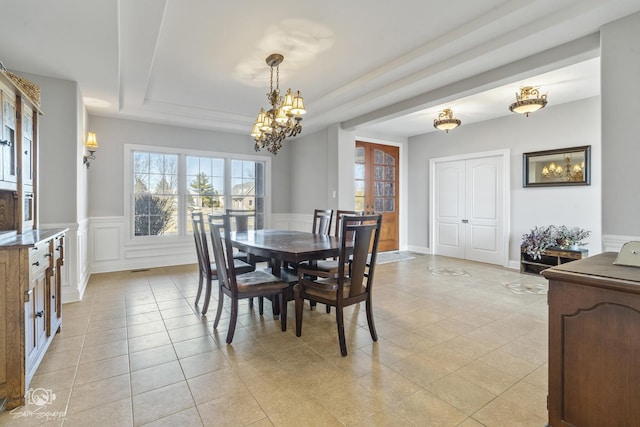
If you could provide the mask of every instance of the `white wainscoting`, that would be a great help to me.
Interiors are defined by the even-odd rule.
[[[286,230],[307,231],[311,232],[313,223],[313,214],[272,214],[270,220],[269,228]]]
[[[160,245],[157,239],[151,238],[147,240],[141,239],[132,241],[127,235],[125,217],[95,217],[90,220],[88,253],[89,257],[89,268],[92,274],[97,273],[159,267],[173,265],[193,264],[197,262],[194,243],[191,235],[180,238],[165,238]]]
[[[40,224],[40,229],[57,228],[67,228],[68,230],[65,235],[65,246],[64,263],[61,280],[62,300],[63,303],[74,302],[81,300],[89,278],[89,272],[86,253],[86,246],[88,230],[88,220],[84,220],[77,223],[52,223]]]
[[[604,250],[606,252],[619,252],[622,247],[626,242],[633,241],[640,241],[640,236],[611,235],[602,235]]]

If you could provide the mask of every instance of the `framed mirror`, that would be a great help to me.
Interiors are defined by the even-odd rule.
[[[523,155],[523,187],[560,186],[590,185],[590,146],[575,147],[542,151],[525,153]]]

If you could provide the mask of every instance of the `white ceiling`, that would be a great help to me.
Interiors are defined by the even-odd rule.
[[[520,60],[597,32],[601,25],[640,10],[639,0],[538,0],[534,1],[472,0],[397,0],[393,2],[362,0],[326,0],[322,2],[277,0],[264,3],[248,0],[55,0],[0,0],[3,19],[0,28],[0,59],[8,69],[76,81],[92,114],[248,134],[259,108],[266,106],[270,70],[263,60],[274,51],[286,56],[280,71],[281,90],[301,90],[308,111],[303,120],[304,135],[340,121],[346,128],[395,136],[409,136],[433,131],[432,122],[438,111],[449,106],[465,124],[510,114],[507,108],[520,85],[539,85],[547,92],[550,106],[599,94],[599,61],[596,53],[546,60],[545,64]],[[474,89],[455,89],[458,82],[471,81],[478,75],[485,75]],[[517,60],[529,66],[528,73],[515,66],[513,75],[504,74]],[[485,76],[500,69],[493,80]]]

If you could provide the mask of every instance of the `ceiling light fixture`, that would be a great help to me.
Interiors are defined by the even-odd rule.
[[[509,106],[509,110],[515,113],[523,114],[528,117],[530,113],[532,113],[546,106],[547,102],[547,94],[540,95],[539,88],[530,86],[520,87],[520,94],[516,93],[516,101]]]
[[[267,111],[261,108],[250,135],[254,138],[256,152],[265,147],[268,151],[275,155],[282,146],[283,140],[287,137],[293,137],[302,132],[301,123],[302,119],[301,115],[306,113],[302,97],[299,90],[294,93],[289,87],[284,97],[280,96],[279,83],[279,66],[285,58],[281,55],[274,53],[265,58],[270,68],[270,90],[266,97],[272,107]],[[276,71],[276,82],[275,89],[273,84],[274,74],[274,67]]]
[[[453,117],[452,109],[447,108],[440,112],[437,119],[434,119],[434,126],[436,129],[443,130],[447,133],[451,130],[461,125],[461,121],[458,119]]]

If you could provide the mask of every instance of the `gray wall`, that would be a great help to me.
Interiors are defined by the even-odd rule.
[[[603,179],[603,233],[611,235],[640,236],[640,180],[638,176],[640,157],[640,121],[638,117],[640,113],[640,50],[637,45],[640,40],[640,12],[604,26],[601,30],[602,141],[603,149],[602,165]]]
[[[21,72],[16,72],[39,85],[41,90],[41,108],[43,114],[40,118],[39,136],[40,140],[39,148],[40,224],[74,223],[78,221],[78,213],[77,194],[78,182],[83,181],[78,176],[80,168],[81,157],[78,150],[80,124],[78,120],[78,111],[82,109],[78,102],[80,92],[76,82],[45,77]],[[81,208],[81,212],[86,211]]]
[[[331,208],[328,204],[329,192],[329,164],[336,164],[335,158],[329,159],[328,129],[300,137],[293,141],[284,149],[290,151],[291,159],[291,213],[306,214],[312,214],[314,209],[324,209]]]
[[[89,172],[89,216],[94,217],[124,216],[123,180],[125,175],[123,170],[124,154],[124,144],[134,144],[213,151],[226,153],[255,154],[273,158],[272,165],[272,212],[277,213],[289,213],[290,201],[289,177],[290,157],[288,143],[275,157],[264,150],[258,153],[254,151],[253,141],[249,136],[155,124],[96,116],[91,115],[89,129],[97,134],[100,146]]]
[[[600,98],[596,97],[554,107],[550,91],[548,106],[529,117],[513,115],[489,121],[462,126],[448,133],[434,132],[409,139],[409,190],[408,245],[414,247],[429,248],[429,159],[510,148],[511,224],[509,260],[518,260],[521,236],[535,226],[555,224],[556,225],[579,226],[592,231],[588,248],[592,254],[601,252],[601,197]],[[522,188],[522,156],[524,152],[577,146],[592,145],[591,186],[565,187]]]

